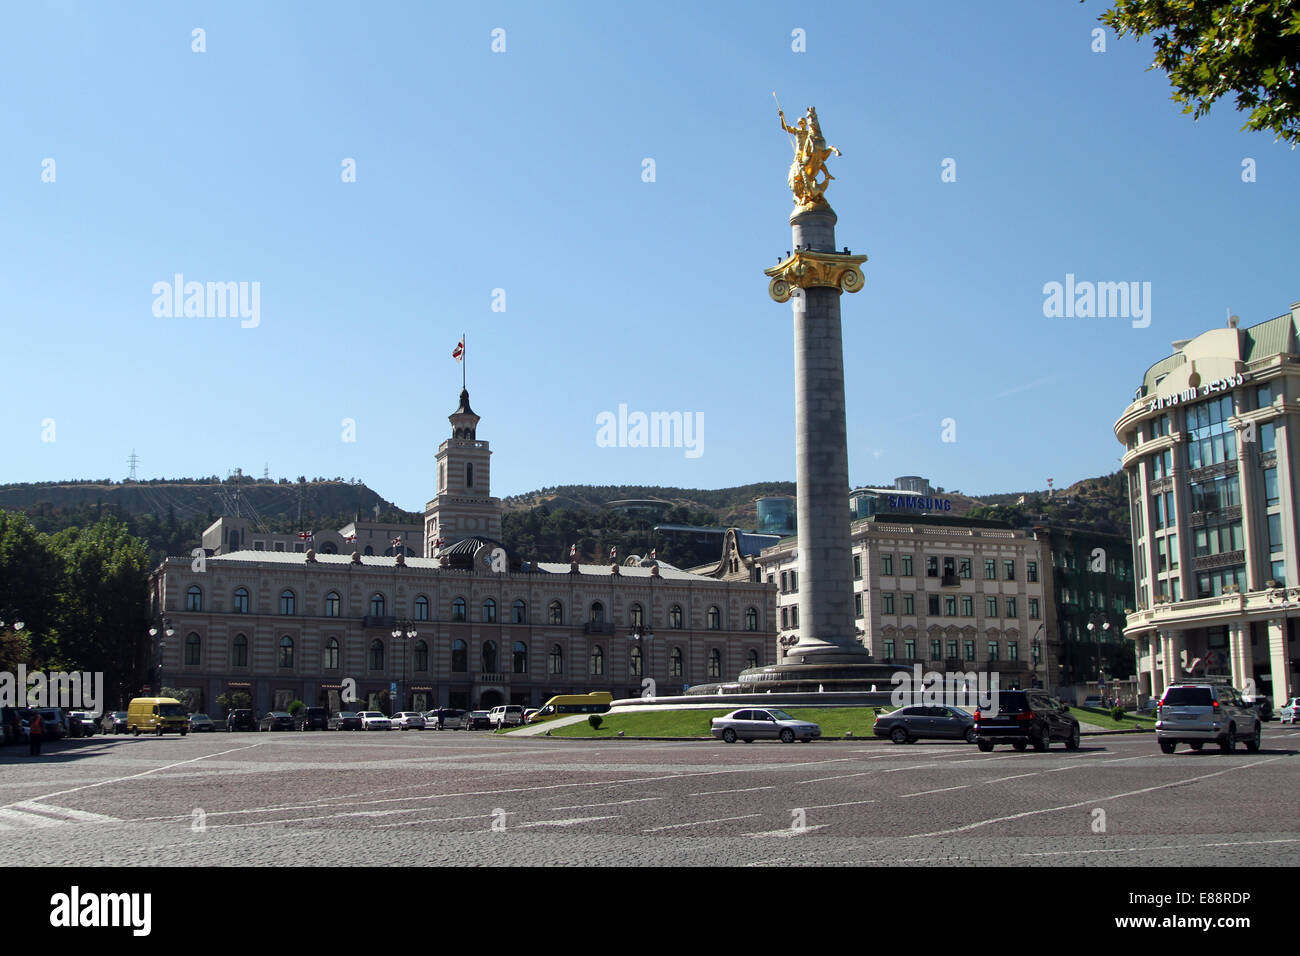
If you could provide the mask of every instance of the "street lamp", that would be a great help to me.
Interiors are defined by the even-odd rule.
[[[403,651],[402,658],[402,680],[399,686],[399,696],[400,706],[393,706],[394,713],[405,710],[404,699],[404,693],[406,678],[407,652],[410,643],[418,636],[418,632],[410,621],[397,623],[391,632],[391,636],[396,640],[404,639],[402,646]]]
[[[627,637],[643,650],[642,661],[642,674],[643,678],[649,677],[651,671],[650,662],[650,643],[654,638],[651,624],[646,624],[644,631],[638,623]],[[657,696],[657,692],[653,678],[650,678],[651,697]]]
[[[157,625],[149,629],[150,636],[155,639],[157,651],[157,667],[155,679],[156,693],[161,694],[162,682],[163,659],[166,642],[164,638],[170,638],[175,635],[175,630],[168,619],[163,617]]]
[[[1034,680],[1040,686],[1047,690],[1045,658],[1043,651],[1043,642],[1038,639],[1040,634],[1044,633],[1045,623],[1040,623],[1031,641],[1031,651],[1034,673]],[[1037,675],[1041,664],[1044,668],[1044,676],[1040,683]]]
[[[1104,685],[1104,674],[1102,668],[1102,655],[1101,648],[1102,634],[1108,634],[1111,626],[1104,613],[1095,611],[1090,613],[1087,628],[1097,640],[1097,676],[1098,692],[1101,696]],[[1099,624],[1102,631],[1096,630]]]

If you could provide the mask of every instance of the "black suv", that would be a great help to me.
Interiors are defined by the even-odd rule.
[[[236,709],[230,711],[226,719],[227,730],[232,732],[237,730],[258,731],[258,723],[253,710],[249,709]]]
[[[300,731],[316,729],[329,730],[329,718],[326,708],[320,707],[307,707],[298,711],[294,719],[296,729]]]
[[[998,713],[976,710],[974,727],[977,746],[983,752],[991,752],[996,744],[1009,744],[1018,751],[1024,751],[1031,743],[1039,752],[1048,750],[1052,741],[1064,741],[1067,750],[1078,750],[1080,743],[1080,729],[1078,721],[1070,714],[1068,706],[1039,689],[998,691]]]

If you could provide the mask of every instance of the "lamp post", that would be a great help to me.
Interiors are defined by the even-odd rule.
[[[1044,645],[1039,639],[1039,635],[1044,633],[1045,622],[1039,625],[1031,642],[1031,652],[1033,663],[1035,683],[1047,690],[1047,673],[1045,664]],[[1039,666],[1043,664],[1044,678],[1039,682],[1038,673]]]
[[[1102,668],[1102,654],[1101,650],[1102,634],[1108,634],[1111,626],[1104,613],[1095,611],[1090,613],[1087,628],[1097,641],[1097,674],[1098,692],[1101,696],[1104,682],[1104,674]],[[1097,630],[1100,625],[1101,631]]]
[[[651,669],[650,664],[650,643],[654,638],[651,624],[644,625],[638,624],[633,627],[632,633],[628,635],[629,639],[642,649],[642,678],[649,677]],[[657,690],[653,678],[650,678],[651,697],[657,696]]]
[[[410,643],[418,636],[418,632],[411,621],[406,621],[397,623],[391,633],[395,641],[402,640],[402,677],[398,694],[400,705],[393,708],[395,713],[405,710],[404,696],[406,677],[407,653]]]
[[[149,633],[156,643],[156,649],[157,665],[154,682],[156,695],[160,695],[162,686],[162,672],[164,664],[164,655],[166,644],[166,640],[174,636],[175,630],[167,618],[161,617],[158,625],[149,628]]]

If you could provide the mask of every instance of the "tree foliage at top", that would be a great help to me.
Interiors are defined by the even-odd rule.
[[[1121,37],[1131,33],[1136,39],[1154,34],[1155,56],[1151,69],[1160,68],[1170,77],[1174,100],[1184,105],[1183,111],[1199,120],[1221,96],[1235,94],[1237,110],[1250,113],[1244,129],[1273,131],[1279,139],[1300,144],[1300,0],[1258,0],[1251,2],[1217,0],[1115,0],[1113,7],[1098,17]]]

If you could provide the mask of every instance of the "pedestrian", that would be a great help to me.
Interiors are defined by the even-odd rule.
[[[43,735],[43,723],[41,715],[39,711],[32,711],[32,715],[29,724],[29,754],[33,756],[40,756],[40,751],[41,739]]]

